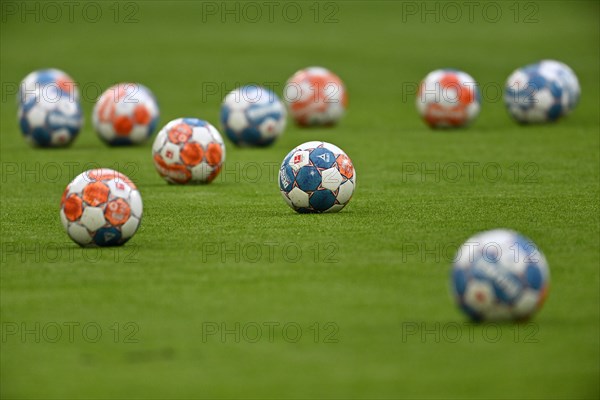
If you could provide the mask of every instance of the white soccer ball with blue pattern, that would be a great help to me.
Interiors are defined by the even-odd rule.
[[[312,141],[303,144],[292,150],[284,159],[280,167],[279,180],[280,191],[285,201],[291,208],[300,213],[311,213],[338,212],[348,204],[354,192],[356,184],[356,173],[351,159],[338,147],[329,143],[318,141]]]
[[[225,98],[221,106],[220,121],[223,129],[231,141],[238,146],[267,146],[272,144],[284,131],[286,124],[286,108],[275,93],[263,87],[255,85],[246,85],[231,91]]]
[[[533,242],[515,231],[503,229],[497,229],[479,233],[469,239],[459,248],[455,257],[451,278],[452,291],[459,307],[473,320],[480,321],[526,320],[541,308],[547,296],[550,278],[547,262],[543,254]]]
[[[26,103],[30,99],[34,97],[45,97],[48,99],[56,101],[60,98],[65,97],[73,101],[80,102],[80,96],[79,90],[75,82],[68,74],[61,70],[53,68],[34,71],[27,75],[20,83],[17,99],[19,105]]]
[[[49,91],[45,91],[45,93],[38,96],[28,96],[25,102],[18,107],[18,118],[20,127],[23,134],[27,141],[32,145],[38,147],[61,147],[69,145],[76,138],[83,124],[83,117],[81,107],[79,101],[71,100],[68,96],[52,95],[48,95]]]
[[[506,83],[504,97],[505,103],[511,116],[517,121],[524,124],[533,123],[543,123],[555,121],[571,112],[579,102],[580,94],[580,86],[577,78],[572,69],[563,63],[552,60],[544,60],[537,63],[528,65],[518,69],[511,74]]]

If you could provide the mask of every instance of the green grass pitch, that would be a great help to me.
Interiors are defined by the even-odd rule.
[[[8,398],[583,398],[599,397],[599,7],[597,2],[478,2],[474,5],[438,2],[275,2],[271,5],[228,2],[79,2],[71,8],[57,3],[3,1],[0,45],[2,97],[1,122],[1,397]],[[349,90],[349,110],[337,128],[302,130],[290,124],[281,139],[268,149],[239,149],[227,142],[227,161],[221,176],[208,186],[168,186],[153,169],[150,143],[136,148],[106,148],[91,127],[91,109],[100,91],[119,81],[136,81],[151,87],[161,105],[161,124],[180,116],[197,116],[217,124],[220,102],[226,92],[245,82],[269,84],[280,94],[285,80],[296,70],[311,65],[324,65],[341,76]],[[528,323],[470,325],[450,300],[448,278],[453,249],[477,231],[506,226],[526,234],[544,251],[551,269],[551,290],[544,308]],[[129,175],[139,186],[145,206],[141,228],[128,244],[118,249],[80,249],[66,236],[59,219],[59,202],[64,187],[77,173],[96,166],[114,167]],[[277,167],[287,152],[299,143],[317,139],[335,143],[348,153],[357,169],[358,187],[350,204],[337,215],[297,215],[286,206],[278,192]],[[31,70],[54,66],[70,73],[82,87],[86,125],[71,148],[54,150],[31,149],[22,138],[16,121],[15,86]],[[582,86],[582,100],[572,115],[554,125],[521,127],[509,119],[498,91],[514,68],[546,57],[561,60],[576,70]],[[484,88],[481,115],[468,130],[433,132],[419,120],[414,104],[415,86],[430,70],[453,66],[472,74]]]

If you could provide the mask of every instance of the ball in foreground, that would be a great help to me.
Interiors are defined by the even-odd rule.
[[[18,106],[18,117],[20,128],[25,138],[32,146],[41,147],[63,147],[71,144],[78,134],[83,124],[83,116],[79,101],[75,100],[55,89],[41,90],[37,95],[26,96],[26,101]]]
[[[451,69],[440,69],[431,72],[421,81],[416,100],[417,109],[424,121],[432,128],[455,128],[467,126],[476,118],[480,111],[480,94],[475,80],[468,73]]]
[[[549,282],[549,270],[545,257],[535,244],[517,232],[503,229],[498,229],[480,233],[470,238],[459,248],[455,258],[451,278],[451,284],[455,298],[460,308],[475,321],[525,320],[541,308],[548,292]]]
[[[285,107],[275,93],[263,87],[254,85],[247,85],[234,90],[226,96],[221,106],[220,121],[224,131],[233,143],[240,146],[269,146],[284,132],[287,113]]]
[[[338,76],[327,69],[320,67],[309,67],[295,73],[287,82],[284,89],[284,99],[288,105],[291,114],[296,123],[301,126],[327,126],[337,124],[344,114],[347,106],[347,96],[346,89],[342,81]]]
[[[193,118],[180,118],[169,122],[157,135],[152,148],[154,163],[158,172],[167,182],[176,184],[199,183],[209,183],[218,175],[225,158],[225,147],[222,137],[216,128],[206,121]]]
[[[310,213],[337,212],[347,205],[353,194],[356,183],[356,174],[351,159],[338,147],[329,143],[317,141],[313,141],[302,144],[288,153],[281,165],[279,175],[279,184],[281,193],[285,201],[291,208],[300,213]]]
[[[106,90],[97,101],[93,111],[93,125],[100,138],[110,146],[142,144],[150,137],[156,128],[159,117],[159,109],[155,97],[149,89],[139,83],[120,83]]]
[[[53,68],[47,69],[37,70],[30,73],[22,80],[19,87],[19,91],[17,96],[18,104],[23,104],[33,97],[45,97],[48,99],[58,100],[58,97],[64,97],[75,102],[80,102],[80,92],[75,82],[68,74],[61,70]]]
[[[143,208],[141,196],[134,183],[126,176],[111,169],[93,169],[79,175],[69,184],[64,192],[61,200],[60,217],[63,225],[71,239],[82,246],[116,246],[124,244],[134,235],[140,224],[142,216]]]
[[[510,75],[505,85],[504,100],[509,113],[517,122],[525,124],[532,123],[545,123],[555,121],[571,112],[577,106],[580,96],[580,86],[577,78],[573,70],[563,63],[552,60],[544,60],[537,63],[531,64],[516,70]]]

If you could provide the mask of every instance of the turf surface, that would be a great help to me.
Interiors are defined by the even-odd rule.
[[[3,398],[593,398],[599,397],[599,10],[597,2],[480,3],[471,16],[463,3],[460,18],[442,3],[341,1],[325,3],[275,3],[272,18],[263,4],[260,17],[242,3],[143,2],[79,4],[70,15],[63,5],[60,17],[43,3],[3,2],[0,45],[2,93],[1,128],[1,394]],[[90,113],[98,93],[118,81],[138,81],[150,87],[159,99],[163,123],[180,116],[196,116],[217,123],[220,99],[230,90],[248,81],[271,85],[278,91],[293,72],[308,65],[325,65],[344,78],[350,94],[349,113],[337,128],[302,130],[291,125],[270,149],[236,149],[228,142],[226,167],[219,178],[210,186],[180,187],[166,185],[151,166],[150,147],[115,149],[104,146],[92,130]],[[448,293],[448,272],[453,249],[474,232],[497,227],[511,227],[532,238],[547,255],[553,283],[545,308],[527,325],[469,325],[453,304]],[[95,166],[114,167],[129,175],[141,190],[145,208],[141,229],[125,247],[105,250],[80,249],[67,238],[57,215],[63,187],[78,173]],[[284,204],[278,192],[276,170],[286,153],[297,144],[316,139],[335,143],[351,155],[358,174],[358,188],[349,206],[337,215],[297,215]],[[30,70],[56,66],[73,75],[83,89],[86,125],[71,149],[32,150],[22,139],[16,123],[15,86]],[[577,72],[584,94],[574,114],[555,125],[520,127],[508,118],[497,91],[514,68],[544,58],[560,59]],[[448,66],[466,70],[485,88],[482,114],[471,128],[458,132],[432,132],[419,120],[413,104],[415,84],[431,70]]]

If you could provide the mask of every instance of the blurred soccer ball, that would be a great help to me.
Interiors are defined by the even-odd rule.
[[[451,284],[456,301],[462,310],[474,320],[478,321],[519,320],[527,319],[540,309],[548,293],[549,281],[549,269],[544,255],[531,241],[514,231],[503,229],[498,229],[479,233],[469,239],[458,249],[454,262],[451,278]]]
[[[284,89],[284,99],[288,105],[291,114],[297,124],[301,126],[324,125],[334,125],[341,119],[347,106],[347,95],[345,87],[341,79],[329,70],[321,67],[310,67],[297,72],[288,80]]]
[[[180,184],[193,183],[209,183],[218,175],[225,158],[225,147],[222,137],[216,128],[206,121],[193,118],[180,118],[170,122],[158,133],[152,148],[154,163],[158,172],[167,182]]]
[[[142,200],[140,194],[135,185],[128,177],[114,170],[105,168],[89,170],[77,176],[67,187],[63,194],[61,201],[60,217],[63,225],[71,239],[82,246],[115,246],[124,244],[134,235],[140,224],[143,210]]]
[[[120,83],[106,90],[97,101],[93,111],[93,125],[101,139],[110,145],[128,145],[144,143],[153,133],[157,125],[159,117],[159,109],[155,98],[149,89],[139,83]]]
[[[287,112],[284,106],[275,93],[265,88],[254,85],[247,85],[234,90],[227,95],[222,104],[220,117],[222,128],[233,143],[240,146],[267,146],[273,143],[283,132],[285,128]]]
[[[28,142],[33,146],[46,147],[60,147],[69,145],[79,133],[83,123],[82,111],[79,101],[70,99],[67,95],[58,94],[57,89],[41,90],[38,95],[26,96],[26,101],[18,106],[18,118],[21,131]]]
[[[451,69],[439,69],[428,74],[421,83],[419,89],[416,100],[416,106],[421,116],[428,125],[433,128],[446,128],[466,126],[476,118],[480,110],[480,96],[476,81],[471,76],[464,72]]]
[[[356,174],[351,159],[338,147],[329,143],[317,141],[303,143],[291,151],[284,159],[280,167],[279,180],[280,191],[286,203],[293,209],[300,213],[338,212],[351,200],[356,184]]]
[[[505,103],[511,116],[519,123],[542,123],[555,121],[571,112],[577,106],[580,96],[580,86],[577,78],[571,68],[560,62],[552,60],[544,60],[537,63],[528,65],[514,71],[509,77],[506,83],[504,97]]]
[[[65,98],[75,102],[80,102],[80,95],[78,87],[72,78],[63,71],[56,69],[42,69],[30,73],[20,83],[17,99],[19,105],[26,103],[33,97],[44,97],[48,100],[56,101],[60,98]]]

